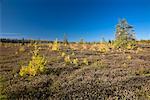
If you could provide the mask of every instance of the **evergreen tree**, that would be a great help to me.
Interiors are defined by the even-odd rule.
[[[116,40],[120,39],[127,40],[127,41],[130,40],[135,40],[135,33],[133,29],[133,26],[129,25],[126,20],[127,19],[121,19],[123,20],[119,20],[119,22],[116,27],[116,32],[115,37],[116,35]]]
[[[63,39],[64,44],[68,44],[68,41],[67,36],[68,35],[64,34],[64,41]]]

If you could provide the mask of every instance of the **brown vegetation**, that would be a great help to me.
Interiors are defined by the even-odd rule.
[[[20,76],[20,70],[22,66],[27,66],[32,60],[32,64],[34,63],[32,59],[33,54],[31,53],[35,49],[33,44],[24,44],[23,48],[20,44],[4,43],[0,45],[0,92],[0,99],[44,99],[42,100],[48,99],[52,100],[59,99],[89,99],[93,100],[97,99],[108,100],[149,100],[150,98],[150,44],[146,42],[142,43],[138,42],[137,47],[133,49],[123,48],[115,48],[113,44],[105,43],[94,44],[78,43],[70,43],[66,45],[59,43],[59,47],[56,42],[53,44],[37,44],[39,51],[39,55],[45,58],[47,62],[44,66],[45,69],[43,73],[32,75],[25,75],[24,77]]]

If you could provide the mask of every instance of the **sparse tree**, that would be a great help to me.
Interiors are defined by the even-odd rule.
[[[64,41],[63,39],[64,44],[68,44],[68,41],[67,36],[68,35],[64,34]]]
[[[81,44],[85,43],[84,42],[84,39],[82,37],[79,42]]]
[[[116,40],[120,39],[127,40],[127,41],[130,40],[135,40],[135,33],[133,29],[133,26],[129,25],[127,21],[125,20],[127,19],[121,19],[123,20],[119,20],[119,22],[116,27],[116,32],[115,37],[116,35]]]
[[[26,44],[24,43],[25,41],[23,37],[22,40],[22,45]]]
[[[136,47],[135,44],[135,33],[133,29],[133,26],[129,25],[126,20],[127,19],[121,19],[123,20],[119,20],[119,22],[116,27],[116,35],[115,33],[116,38],[114,42],[116,48],[126,48],[130,47],[135,48]]]

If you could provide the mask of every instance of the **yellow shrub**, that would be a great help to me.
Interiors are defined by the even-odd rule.
[[[66,43],[64,43],[64,46],[67,47],[69,45]]]
[[[22,46],[23,47],[19,48],[19,52],[25,52],[25,48]]]
[[[71,62],[70,56],[68,55],[69,56],[65,56],[64,60],[66,64],[70,64]]]
[[[55,51],[59,51],[60,47],[59,42],[58,44],[57,38],[52,45],[52,50]]]
[[[47,63],[47,60],[43,57],[38,54],[39,50],[37,47],[38,46],[35,46],[35,50],[34,50],[32,58],[28,65],[29,66],[23,67],[21,68],[19,73],[21,77],[22,76],[27,75],[27,74],[31,76],[34,76],[42,72],[44,72],[46,63]]]
[[[61,54],[62,58],[63,57],[67,54],[63,52]]]
[[[73,59],[73,64],[78,65],[79,61],[77,58],[75,59]]]
[[[84,58],[83,60],[83,64],[89,65],[89,63],[87,59],[88,58]]]
[[[129,43],[127,46],[128,51],[129,50],[133,49],[132,48],[132,47]]]
[[[74,56],[75,54],[73,51],[71,55]]]
[[[124,62],[122,65],[122,67],[127,68],[128,66],[128,64]]]
[[[99,51],[104,53],[109,51],[109,46],[108,48],[107,44],[100,44],[99,47]]]
[[[32,76],[35,76],[37,74],[37,70],[33,67],[33,68],[30,66],[28,66],[28,74]]]
[[[24,76],[24,75],[28,74],[28,67],[26,66],[22,66],[22,68],[20,70],[19,74],[20,76]]]
[[[133,59],[132,58],[131,55],[128,55],[127,58],[129,60]]]

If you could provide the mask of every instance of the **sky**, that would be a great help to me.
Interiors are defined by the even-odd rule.
[[[114,39],[115,35],[115,29],[119,19],[126,18],[126,19],[130,25],[133,25],[136,33],[136,37],[138,40],[143,39],[150,39],[150,0],[0,0],[0,37],[13,38],[37,39],[49,40],[53,40],[57,38],[60,40],[63,40],[63,35],[66,34],[69,41],[78,41],[83,38],[86,41],[99,41],[103,38],[106,40],[110,40]]]

